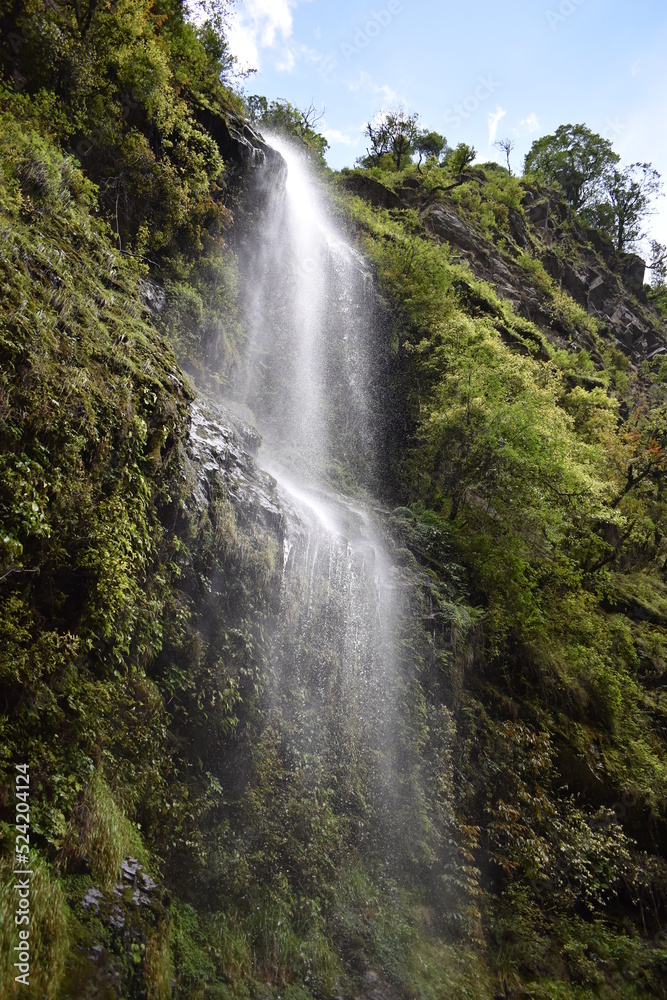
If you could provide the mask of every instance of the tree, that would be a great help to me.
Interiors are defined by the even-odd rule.
[[[510,163],[510,155],[515,147],[515,141],[508,137],[507,138],[501,139],[494,142],[494,146],[505,153],[506,157],[508,173],[511,178],[512,174]]]
[[[525,158],[524,173],[532,173],[547,184],[559,186],[571,208],[578,212],[591,203],[599,194],[605,173],[613,169],[620,157],[613,151],[610,141],[593,132],[584,125],[567,125],[559,126],[554,134],[543,137],[534,142]]]
[[[390,151],[390,138],[389,133],[385,125],[384,118],[377,121],[369,121],[366,126],[365,133],[369,140],[369,147],[367,150],[367,156],[360,159],[361,165],[367,165],[378,164],[383,156]]]
[[[642,227],[645,219],[650,212],[650,202],[661,192],[660,174],[648,163],[635,163],[620,171],[616,169],[608,171],[604,179],[604,191],[607,199],[600,207],[606,209],[607,227],[619,253],[633,250],[643,235]]]
[[[322,162],[329,144],[324,135],[316,131],[316,127],[322,119],[325,110],[318,111],[312,103],[303,111],[282,98],[268,102],[266,97],[259,95],[252,95],[246,98],[246,105],[248,117],[258,128],[277,133],[291,139],[304,148],[309,155]]]
[[[414,144],[414,151],[419,154],[419,159],[418,166],[421,167],[422,157],[428,158],[433,157],[437,162],[447,148],[447,142],[444,136],[434,131],[429,132],[424,130],[418,134]]]
[[[651,255],[650,257],[649,268],[651,272],[651,283],[654,288],[664,288],[667,283],[667,247],[663,244],[653,238],[650,242]]]
[[[372,121],[367,123],[365,133],[371,143],[366,160],[378,165],[384,154],[390,152],[394,159],[396,169],[400,171],[402,162],[414,152],[419,135],[419,129],[418,124],[419,116],[415,113],[409,115],[400,109],[394,109],[386,112]]]
[[[237,60],[230,51],[227,39],[221,28],[212,22],[207,20],[196,29],[196,34],[212,64],[216,67],[219,81],[229,84],[235,76],[246,77],[257,71],[253,70],[238,71],[237,66]]]
[[[459,182],[462,182],[464,173],[466,169],[474,160],[477,154],[476,149],[462,142],[458,144],[448,160],[450,168],[457,178]]]

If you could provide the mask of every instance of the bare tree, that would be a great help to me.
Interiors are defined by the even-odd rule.
[[[312,99],[309,105],[306,109],[300,111],[301,119],[303,127],[316,131],[316,126],[321,122],[325,115],[326,107],[323,107],[321,111],[316,108]]]
[[[508,137],[495,141],[493,145],[506,155],[507,167],[509,176],[512,176],[510,161],[510,157],[511,153],[515,147],[515,141],[509,137]]]

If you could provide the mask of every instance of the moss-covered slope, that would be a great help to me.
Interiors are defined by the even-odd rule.
[[[225,56],[218,35],[188,25],[176,3],[79,5],[11,3],[2,7],[2,117],[0,133],[0,464],[1,779],[0,997],[12,996],[15,764],[30,764],[33,996],[58,997],[420,998],[665,996],[665,715],[661,693],[666,675],[664,323],[642,289],[637,261],[617,258],[604,239],[567,215],[556,193],[482,167],[456,178],[445,169],[354,172],[332,181],[332,207],[371,261],[394,354],[372,396],[388,410],[382,513],[413,595],[413,622],[401,654],[406,667],[405,721],[417,745],[423,801],[403,833],[415,846],[405,870],[387,873],[373,848],[372,812],[360,792],[363,776],[344,754],[324,766],[266,704],[280,592],[280,506],[252,457],[257,437],[214,405],[198,404],[172,353],[210,385],[230,378],[244,336],[235,306],[236,261],[229,244],[254,222],[262,192],[247,179],[271,155],[239,117],[241,101],[219,82]]]

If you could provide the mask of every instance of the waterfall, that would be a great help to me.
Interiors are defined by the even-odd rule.
[[[273,640],[273,663],[269,697],[271,715],[283,730],[291,733],[300,753],[314,754],[341,796],[354,794],[345,788],[344,773],[363,775],[363,807],[372,813],[373,837],[386,858],[400,852],[402,817],[412,808],[404,793],[412,752],[401,709],[407,694],[401,655],[402,632],[407,616],[407,593],[370,495],[378,464],[380,440],[372,380],[378,317],[371,279],[364,260],[336,224],[305,159],[283,141],[271,139],[287,164],[286,184],[277,187],[241,251],[243,321],[248,332],[247,352],[235,393],[264,438],[258,462],[277,482],[285,517],[282,562],[281,624]]]
[[[373,326],[374,299],[371,278],[362,257],[336,228],[307,162],[286,143],[272,139],[287,164],[286,184],[274,188],[263,216],[242,251],[241,269],[246,281],[243,310],[248,337],[248,351],[236,394],[252,411],[265,440],[265,449],[319,485],[337,469],[368,479],[375,468],[377,454],[372,407],[368,392],[373,362],[368,335]]]

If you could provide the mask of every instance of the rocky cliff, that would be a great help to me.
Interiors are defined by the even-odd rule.
[[[405,179],[400,187],[391,188],[372,177],[353,173],[343,178],[344,187],[376,206],[398,212],[411,208],[417,211],[421,228],[449,246],[467,263],[473,276],[488,282],[502,298],[510,302],[515,312],[533,323],[556,346],[569,348],[584,347],[596,354],[596,343],[590,332],[565,321],[554,307],[547,281],[535,282],[535,273],[526,268],[526,254],[540,263],[552,282],[597,321],[602,344],[613,344],[636,364],[665,352],[667,332],[664,317],[649,305],[644,287],[645,264],[636,254],[618,255],[607,237],[571,218],[567,207],[556,191],[541,191],[527,187],[522,192],[521,209],[509,208],[504,229],[493,236],[481,230],[478,217],[444,196],[432,195],[427,184],[412,176]]]

